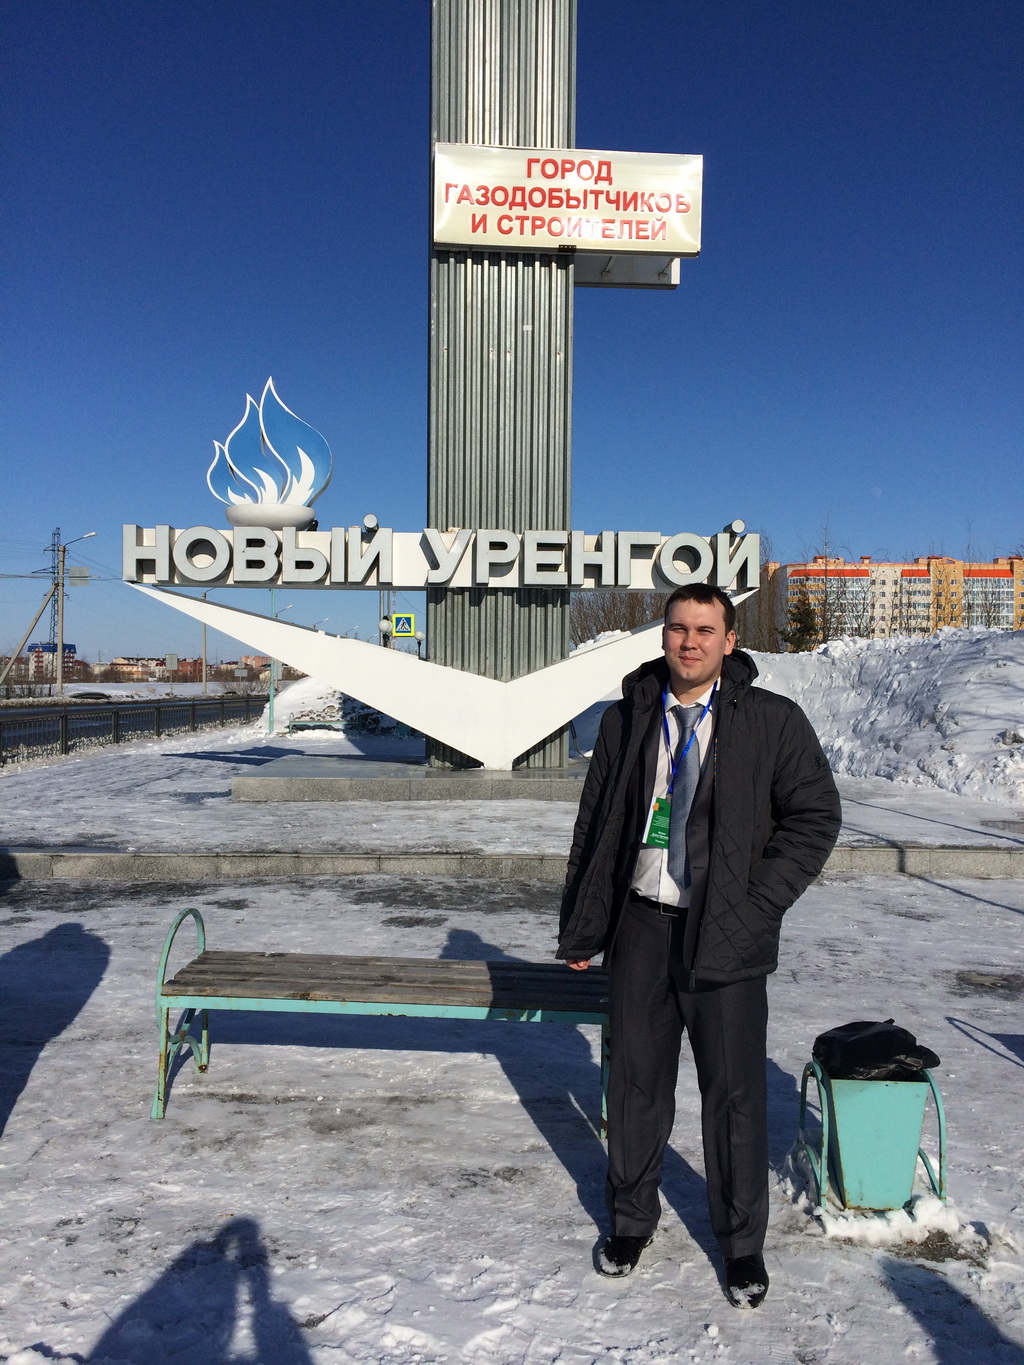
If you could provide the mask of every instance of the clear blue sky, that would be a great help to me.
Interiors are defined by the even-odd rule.
[[[733,0],[579,1],[578,146],[705,155],[704,250],[673,293],[577,290],[573,522],[576,527],[713,531],[735,515],[769,532],[779,558],[812,550],[828,517],[834,544],[854,554],[1005,553],[1024,543],[1021,396],[1021,69],[1024,11],[1016,0]],[[370,511],[399,530],[422,527],[425,507],[429,0],[309,0],[290,5],[259,0],[9,0],[5,8],[3,483],[0,572],[43,569],[51,530],[99,533],[73,557],[116,577],[120,523],[196,525],[218,516],[203,479],[213,452],[271,373],[284,400],[332,443],[336,475],[317,507],[323,524],[348,524]],[[84,654],[197,652],[197,629],[112,580],[69,594],[68,635]],[[294,594],[292,618],[366,630],[377,617],[375,594]],[[16,643],[43,591],[38,583],[0,579],[0,652]],[[264,592],[222,599],[265,611]],[[239,646],[220,639],[210,649],[234,657]]]

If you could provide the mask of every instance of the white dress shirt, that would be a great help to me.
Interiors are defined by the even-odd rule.
[[[689,889],[683,889],[668,873],[668,850],[641,845],[635,861],[630,889],[640,896],[671,906],[687,907],[689,903]],[[654,799],[666,795],[671,775],[672,758],[679,746],[681,726],[674,709],[680,703],[669,691],[665,699],[665,713],[671,744],[671,754],[666,744],[663,725],[660,735],[653,793]],[[709,709],[696,728],[696,742],[702,768],[710,748],[714,723],[713,710]],[[710,700],[714,687],[713,683],[693,704],[682,708],[697,717]]]

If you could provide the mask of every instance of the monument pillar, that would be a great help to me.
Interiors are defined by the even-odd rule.
[[[570,525],[573,254],[484,251],[432,247],[430,263],[428,526],[567,531]],[[497,146],[574,147],[576,0],[432,0],[431,140]],[[568,646],[568,591],[476,588],[464,590],[427,589],[427,655],[434,662],[508,681],[564,659]],[[516,766],[561,767],[568,761],[567,731],[562,729],[522,756]],[[461,766],[470,761],[446,746],[427,741],[431,762]]]

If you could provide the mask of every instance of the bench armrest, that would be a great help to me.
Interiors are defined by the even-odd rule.
[[[196,908],[189,908],[180,912],[174,920],[168,932],[159,961],[157,974],[156,997],[157,1016],[159,1021],[162,998],[162,989],[166,976],[166,970],[170,952],[175,937],[185,918],[192,917],[195,922],[197,937],[197,951],[199,955],[205,951],[206,943],[205,924],[201,914]]]

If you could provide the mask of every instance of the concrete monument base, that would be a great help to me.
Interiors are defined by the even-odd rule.
[[[292,755],[273,760],[232,780],[232,800],[250,802],[313,801],[484,801],[521,799],[578,803],[588,763],[582,759],[558,769],[519,769],[514,771],[434,768],[421,763],[350,757]]]

